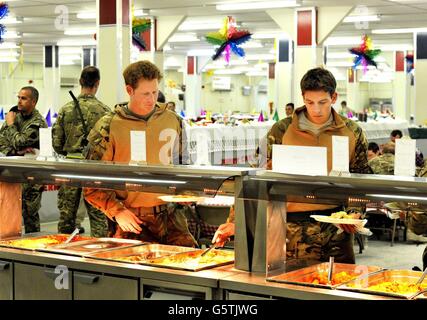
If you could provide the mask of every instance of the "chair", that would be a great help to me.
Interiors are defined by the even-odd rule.
[[[394,244],[398,222],[401,218],[402,214],[406,214],[404,210],[390,209],[387,204],[377,203],[368,203],[366,207],[363,218],[368,220],[366,227],[372,230],[377,230],[391,233],[391,246],[395,245]]]

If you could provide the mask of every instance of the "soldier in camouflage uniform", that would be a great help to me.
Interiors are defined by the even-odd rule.
[[[99,71],[96,67],[88,66],[83,69],[80,77],[81,91],[78,100],[87,130],[86,134],[80,114],[73,101],[69,102],[62,107],[58,113],[58,117],[52,129],[52,141],[54,150],[59,154],[67,156],[69,158],[83,158],[82,154],[87,143],[87,135],[101,117],[111,111],[108,107],[98,100],[95,96],[99,85],[100,77]],[[62,185],[59,190],[58,195],[58,206],[60,213],[60,217],[58,225],[58,231],[62,233],[72,233],[76,226],[76,217],[83,189]],[[104,237],[107,233],[107,223],[105,215],[85,201],[85,204],[90,221],[91,231],[91,235],[95,237]]]
[[[18,103],[17,107],[11,108],[14,110],[7,113],[5,121],[0,131],[0,153],[6,156],[23,156],[28,153],[34,153],[34,149],[39,149],[39,128],[47,128],[47,123],[39,111],[35,109],[39,95],[37,90],[33,87],[23,87],[18,94]],[[38,211],[41,206],[41,199],[44,186],[25,183],[22,186],[22,211],[25,229],[25,233],[40,232],[40,220]]]
[[[182,163],[182,146],[183,124],[179,116],[175,113],[166,109],[166,105],[157,103],[158,92],[158,83],[161,78],[160,70],[149,61],[139,61],[128,66],[123,73],[127,92],[130,98],[129,102],[116,105],[115,112],[107,115],[100,119],[88,136],[89,146],[88,159],[129,163],[131,159],[131,143],[130,139],[131,131],[144,131],[146,135],[146,163],[151,164],[175,164]],[[111,235],[115,237],[139,239],[145,241],[186,246],[197,246],[196,241],[189,231],[186,219],[182,212],[177,212],[174,205],[167,204],[158,198],[159,194],[121,190],[113,190],[85,188],[85,197],[87,201],[105,213],[109,219]],[[161,138],[166,135],[170,137]]]
[[[395,155],[394,157],[395,149],[395,144],[392,142],[387,142],[383,147],[383,154],[372,159],[368,161],[368,163],[374,174],[387,175],[394,175],[394,165]]]
[[[356,123],[334,111],[331,105],[337,101],[336,82],[331,72],[321,68],[316,68],[308,71],[301,81],[301,88],[305,106],[296,109],[292,117],[285,118],[275,124],[268,133],[266,139],[261,141],[259,151],[260,165],[271,169],[272,151],[272,144],[279,144],[301,146],[318,146],[327,148],[328,162],[328,173],[332,166],[332,135],[347,136],[349,139],[349,167],[351,173],[372,173],[368,165],[367,154],[367,140],[363,131]],[[337,235],[337,227],[331,224],[316,222],[309,215],[329,215],[334,212],[342,210],[342,208],[329,205],[288,202],[287,207],[287,254],[289,258],[297,258],[321,261],[327,261],[330,256],[334,256],[336,262],[355,263],[355,258],[353,248],[353,235],[356,231],[354,227],[340,226],[345,231]],[[234,229],[231,225],[234,221],[234,217],[230,214],[227,222],[219,227],[213,239],[217,244],[221,245],[233,234]],[[355,219],[360,214],[354,214]]]

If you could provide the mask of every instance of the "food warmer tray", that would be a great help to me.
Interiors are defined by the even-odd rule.
[[[86,256],[92,253],[101,252],[117,249],[125,248],[140,245],[144,243],[138,240],[115,238],[95,238],[90,240],[89,240],[57,245],[45,248],[39,250],[45,252],[66,254],[71,255],[82,256]]]
[[[424,279],[421,285],[425,288],[416,292],[405,293],[403,292],[389,292],[372,289],[368,287],[386,282],[397,281],[414,284],[418,281],[422,273],[418,271],[404,270],[383,270],[376,273],[370,274],[365,277],[348,282],[337,287],[336,289],[365,293],[409,299],[419,298],[427,298],[423,293],[425,293],[427,289],[427,279]]]
[[[196,249],[189,247],[185,247],[169,245],[155,244],[147,244],[143,245],[134,246],[129,248],[123,248],[115,249],[104,252],[100,252],[88,254],[86,257],[96,259],[113,261],[118,262],[140,264],[145,260],[167,256],[178,253],[183,252],[193,251]]]
[[[39,233],[33,233],[17,237],[12,237],[0,240],[0,246],[3,247],[19,249],[23,250],[38,251],[43,250],[49,247],[61,244],[71,235],[67,234],[61,234]],[[77,235],[73,238],[71,243],[93,239],[95,238]]]
[[[323,263],[317,264],[271,277],[267,278],[267,281],[301,285],[313,287],[334,289],[340,285],[347,282],[358,278],[365,275],[383,270],[383,268],[372,266],[338,263],[334,263],[333,268],[333,274],[332,283],[327,283],[329,263],[325,262]],[[318,283],[313,283],[314,280],[321,278],[325,280]],[[347,274],[342,274],[344,272]]]

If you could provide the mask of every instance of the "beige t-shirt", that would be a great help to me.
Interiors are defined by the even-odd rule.
[[[318,125],[310,121],[305,114],[305,112],[302,112],[298,114],[299,126],[300,129],[305,131],[309,131],[313,133],[313,134],[317,136],[323,131],[330,126],[333,122],[333,117],[331,112],[329,119],[323,124]]]

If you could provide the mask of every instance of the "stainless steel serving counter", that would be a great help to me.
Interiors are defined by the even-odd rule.
[[[364,300],[375,300],[392,299],[385,297],[360,293],[309,287],[265,281],[265,274],[256,274],[238,270],[231,265],[195,272],[166,269],[118,262],[97,260],[66,255],[7,248],[0,248],[0,266],[10,262],[9,268],[0,268],[0,299],[7,299],[146,299],[153,296],[153,292],[157,293],[157,298],[164,299],[213,299],[217,300],[228,299],[278,299],[343,300],[351,299]],[[72,274],[69,285],[70,290],[58,289],[53,286],[61,275],[53,271],[58,266],[67,268]],[[15,278],[11,279],[6,276],[6,272]]]

